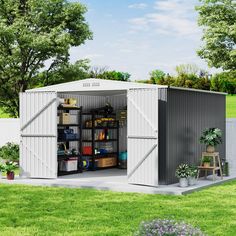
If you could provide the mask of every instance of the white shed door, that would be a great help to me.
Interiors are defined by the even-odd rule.
[[[20,155],[20,162],[21,176],[33,178],[57,178],[57,94],[54,92],[35,92],[33,93],[20,93],[20,126],[21,132]]]
[[[133,89],[128,91],[128,159],[128,182],[132,184],[137,184],[151,186],[158,186],[158,89]]]

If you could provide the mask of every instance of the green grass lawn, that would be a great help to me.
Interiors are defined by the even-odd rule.
[[[232,96],[233,95],[228,95],[226,101],[226,117],[229,118],[236,118],[236,95]]]
[[[184,196],[173,196],[153,195],[122,193],[116,193],[108,191],[102,191],[58,188],[5,185],[0,185],[0,223],[1,235],[8,236],[23,235],[58,235],[89,235],[93,236],[116,235],[133,235],[142,220],[148,220],[156,218],[169,218],[184,221],[200,228],[209,235],[220,236],[227,235],[232,236],[236,235],[236,181]]]

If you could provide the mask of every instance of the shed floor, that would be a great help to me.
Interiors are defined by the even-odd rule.
[[[11,184],[23,184],[37,186],[63,187],[74,188],[88,188],[100,190],[109,190],[119,192],[132,192],[136,193],[157,194],[162,194],[181,195],[186,194],[203,189],[204,188],[222,183],[231,180],[236,179],[236,174],[225,178],[222,181],[219,177],[216,181],[212,181],[212,177],[210,175],[207,180],[201,178],[198,182],[197,185],[185,188],[178,187],[178,184],[166,185],[162,185],[156,188],[152,187],[145,186],[133,185],[128,184],[127,179],[126,170],[114,169],[109,169],[105,170],[91,172],[85,172],[82,174],[71,175],[60,177],[56,179],[28,179],[16,177],[16,179],[12,181],[9,181],[4,178],[0,179],[0,183]]]

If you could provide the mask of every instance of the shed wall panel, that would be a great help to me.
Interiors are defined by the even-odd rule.
[[[165,184],[166,180],[166,174],[167,176],[166,168],[167,152],[168,154],[167,143],[167,91],[169,91],[165,88],[162,88],[157,91],[159,91],[158,94],[159,99],[158,106],[158,114],[159,118],[158,131],[158,143],[159,147],[158,151],[159,163],[159,184]]]
[[[199,139],[204,129],[215,127],[220,128],[223,132],[223,144],[216,148],[220,153],[220,158],[225,158],[225,95],[196,92],[173,89],[168,89],[167,102],[167,128],[166,167],[166,184],[177,182],[175,175],[176,167],[183,162],[198,165],[200,160],[201,154],[205,149],[204,145],[199,144]]]
[[[57,109],[56,102],[57,96],[55,92],[37,92],[33,93],[22,93],[20,96],[20,124],[21,130],[20,153],[20,161],[21,175],[33,178],[57,178],[57,163],[56,159],[57,141],[57,124],[56,119]]]

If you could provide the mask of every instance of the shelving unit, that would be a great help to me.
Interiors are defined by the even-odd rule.
[[[73,154],[67,155],[57,155],[58,165],[58,176],[80,173],[83,171],[82,164],[82,155],[81,157],[82,149],[82,138],[81,140],[82,134],[82,107],[58,107],[58,114],[65,112],[66,113],[70,113],[70,111],[77,111],[77,123],[75,124],[57,124],[58,130],[61,129],[77,128],[78,138],[74,139],[59,139],[59,136],[58,139],[58,143],[65,143],[67,149],[71,148],[70,147],[70,142],[76,142],[77,144],[78,155],[71,155]],[[69,158],[77,158],[77,170],[73,171],[61,171],[60,169],[60,165],[62,161],[67,161],[71,159]]]
[[[91,170],[95,170],[107,168],[107,167],[100,168],[96,167],[95,166],[95,161],[101,158],[105,158],[114,157],[114,155],[117,159],[116,164],[117,162],[116,167],[118,166],[119,146],[119,121],[115,121],[116,124],[115,127],[104,126],[102,127],[95,127],[95,119],[97,118],[101,118],[101,116],[105,118],[116,117],[116,114],[112,113],[113,114],[109,114],[101,113],[97,114],[93,112],[89,113],[88,112],[86,113],[82,113],[82,116],[90,116],[92,121],[92,127],[82,127],[82,130],[91,130],[91,139],[82,139],[82,145],[85,143],[91,143],[92,153],[93,154],[82,154],[83,157],[87,157],[90,158],[92,163]],[[115,144],[116,151],[114,152],[105,153],[101,154],[95,154],[95,152],[96,144],[101,143],[106,143],[108,142],[112,142],[113,144],[113,149]],[[110,130],[115,130],[116,134],[115,133],[115,138],[106,139],[102,140],[96,140],[95,137],[95,132],[98,130],[106,130],[107,133]]]

